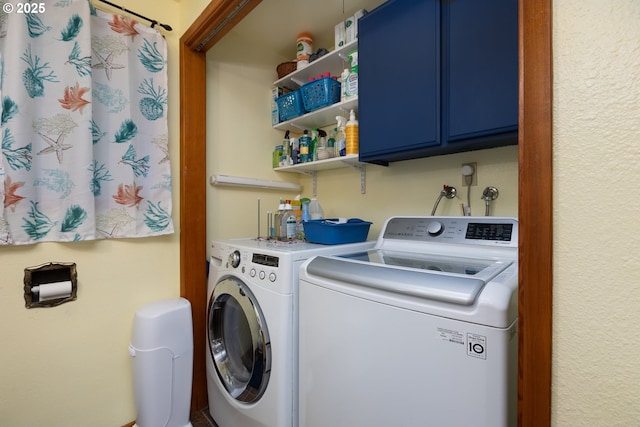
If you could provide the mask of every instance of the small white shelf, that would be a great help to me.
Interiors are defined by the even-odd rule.
[[[312,176],[312,192],[313,196],[317,196],[317,171],[351,167],[360,171],[361,194],[366,194],[366,167],[364,163],[359,162],[359,154],[352,154],[328,159],[302,163],[294,165],[274,168],[275,171],[282,172],[293,172]]]
[[[294,165],[274,168],[275,171],[284,172],[295,172],[305,174],[309,174],[317,171],[342,168],[346,166],[350,166],[357,167],[362,164],[358,161],[360,155],[356,154],[343,156],[310,162],[301,163]]]
[[[281,87],[285,87],[294,90],[308,82],[311,76],[316,76],[327,71],[339,75],[348,65],[348,59],[347,55],[358,47],[358,42],[356,40],[346,45],[332,51],[312,62],[306,67],[299,70],[296,70],[289,74],[274,82],[274,86]]]

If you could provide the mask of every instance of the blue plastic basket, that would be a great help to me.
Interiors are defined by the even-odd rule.
[[[340,93],[341,87],[340,83],[334,79],[329,77],[325,77],[308,83],[304,85],[300,88],[304,107],[307,112],[322,108],[338,102],[340,99]]]
[[[278,107],[279,121],[282,122],[299,116],[305,113],[301,97],[300,90],[295,90],[297,91],[290,92],[277,98],[276,101]]]
[[[332,245],[337,244],[355,243],[365,241],[367,238],[371,222],[364,221],[360,219],[353,218],[344,223],[337,224],[337,219],[328,219],[304,221],[303,223],[305,238],[308,242]]]

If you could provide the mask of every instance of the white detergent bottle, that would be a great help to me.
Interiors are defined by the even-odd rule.
[[[318,201],[316,198],[312,198],[309,204],[309,213],[311,220],[322,219],[324,218],[324,215],[323,210]]]

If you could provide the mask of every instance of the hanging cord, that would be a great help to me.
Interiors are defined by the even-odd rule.
[[[456,194],[456,188],[451,186],[445,185],[444,185],[437,199],[436,200],[431,213],[431,216],[434,216],[438,206],[442,198],[445,197],[448,199],[452,199],[455,198]]]
[[[98,0],[101,2],[109,5],[120,10],[135,16],[139,18],[147,21],[151,23],[151,28],[154,28],[155,25],[158,25],[167,31],[172,31],[172,27],[166,24],[159,23],[158,21],[151,19],[132,11],[125,8],[119,5],[113,3],[106,0]]]

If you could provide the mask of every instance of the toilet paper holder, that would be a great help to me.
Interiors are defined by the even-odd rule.
[[[25,268],[24,281],[24,296],[26,308],[45,307],[53,307],[69,301],[77,300],[77,275],[76,264],[71,262],[49,262],[41,265]]]

